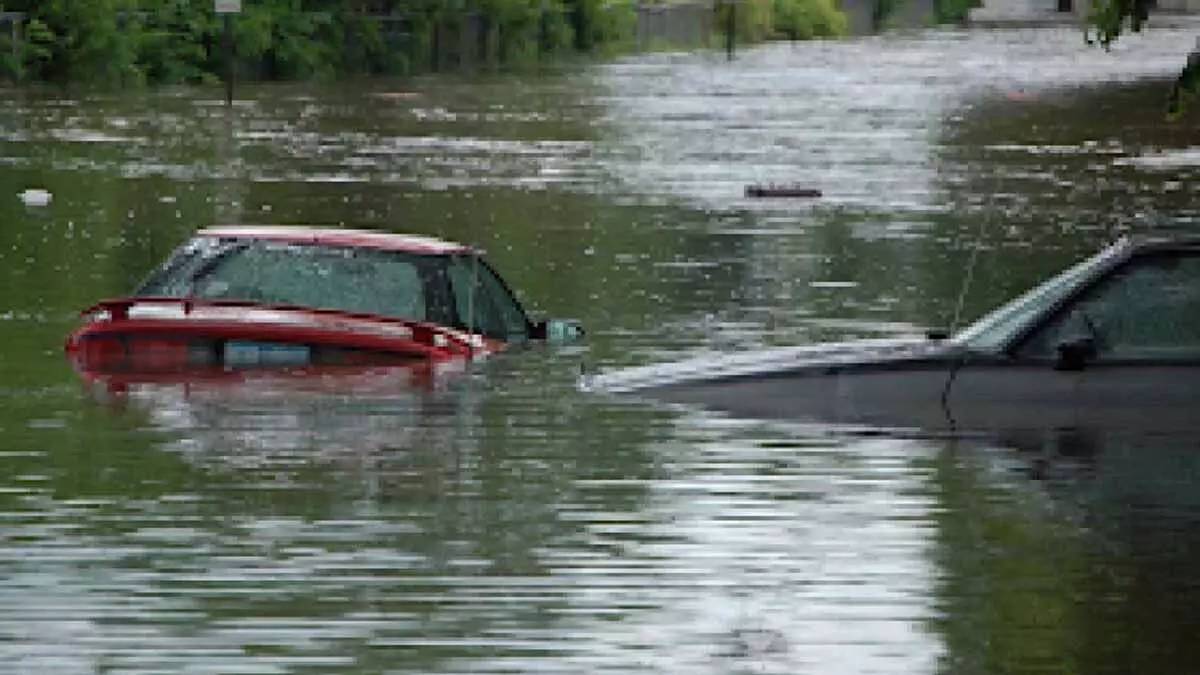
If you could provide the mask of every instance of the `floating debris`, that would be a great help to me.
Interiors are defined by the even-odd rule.
[[[763,185],[748,185],[745,189],[745,196],[756,198],[816,198],[824,195],[820,189],[794,184],[772,184]]]
[[[29,188],[18,194],[18,196],[25,205],[30,206],[46,206],[52,199],[52,193],[43,189]]]
[[[421,98],[421,93],[410,91],[382,91],[380,92],[373,92],[368,95],[373,98],[384,100],[403,100]]]

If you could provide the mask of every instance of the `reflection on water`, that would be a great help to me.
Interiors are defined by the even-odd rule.
[[[914,525],[930,507],[927,471],[911,464],[927,451],[909,442],[880,440],[848,446],[828,437],[740,427],[701,418],[674,422],[652,411],[614,408],[584,411],[537,397],[538,382],[462,380],[447,391],[342,397],[343,390],[178,395],[132,396],[128,416],[149,413],[153,428],[119,434],[133,448],[103,447],[106,470],[92,476],[84,458],[59,451],[41,476],[29,472],[46,456],[7,456],[9,466],[29,466],[8,496],[9,543],[0,561],[9,571],[0,627],[18,646],[4,654],[36,669],[83,668],[102,659],[111,668],[234,672],[343,667],[466,672],[656,670],[790,672],[815,662],[855,663],[861,673],[929,668],[939,648],[919,626],[930,617],[929,528]],[[497,386],[522,404],[494,403]],[[131,495],[124,492],[132,471],[143,477]]]
[[[1200,663],[1200,653],[1191,637],[1200,625],[1196,611],[1195,534],[1200,518],[1200,502],[1196,501],[1200,446],[1195,438],[1117,435],[1100,439],[1068,430],[1047,439],[1018,439],[1014,448],[982,452],[978,448],[944,453],[936,462],[943,510],[939,517],[942,617],[939,621],[949,648],[946,669],[953,672],[1040,672],[1048,668],[1070,672],[1117,673],[1152,669],[1175,673],[1193,672]]]
[[[77,98],[52,90],[12,90],[0,112],[0,521],[0,667],[14,673],[710,672],[1194,672],[1197,500],[1194,438],[1094,437],[1070,429],[995,445],[835,434],[820,427],[771,426],[591,397],[574,389],[579,370],[753,346],[916,331],[950,323],[968,251],[981,249],[965,312],[972,317],[1108,239],[1162,217],[1195,216],[1197,124],[1161,122],[1162,82],[1136,83],[1137,76],[1171,74],[1193,43],[1185,30],[1123,41],[1115,58],[1084,48],[1073,31],[933,31],[858,40],[758,47],[730,64],[712,55],[655,55],[540,76],[491,75],[333,86],[251,86],[230,115],[206,92],[176,91]],[[584,347],[515,351],[431,382],[388,368],[324,377],[145,383],[122,389],[82,383],[60,354],[75,311],[100,296],[121,294],[196,226],[229,221],[345,223],[444,236],[481,245],[538,314],[581,317],[590,332]],[[800,180],[825,190],[820,202],[745,200],[745,183]],[[47,205],[21,204],[24,189],[51,191]]]

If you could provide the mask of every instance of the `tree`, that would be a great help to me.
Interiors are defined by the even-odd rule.
[[[1091,25],[1087,34],[1088,44],[1098,44],[1107,50],[1125,32],[1140,32],[1147,22],[1151,8],[1155,5],[1155,0],[1093,0],[1092,10],[1089,17]],[[1185,65],[1172,87],[1168,99],[1167,114],[1170,119],[1178,118],[1183,112],[1189,99],[1200,94],[1200,40],[1198,40]]]

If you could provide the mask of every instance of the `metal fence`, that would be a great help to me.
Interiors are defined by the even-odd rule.
[[[638,3],[635,33],[635,47],[639,51],[656,46],[693,47],[709,47],[716,28],[716,1],[696,1],[665,4],[652,4]]]
[[[509,27],[503,36],[501,28],[487,13],[469,9],[461,12],[443,14],[431,21],[428,17],[415,18],[404,14],[389,14],[365,15],[366,20],[376,22],[390,52],[405,57],[414,68],[421,70],[462,70],[493,66],[508,62],[516,52],[539,55],[551,50],[547,31],[548,15],[543,15],[540,20],[525,26],[515,36]]]
[[[696,0],[692,2],[653,3],[638,2],[635,7],[636,18],[632,45],[638,51],[663,47],[709,47],[712,43],[717,21],[717,4],[723,0]],[[427,66],[434,70],[475,67],[505,61],[506,55],[499,52],[501,41],[498,29],[483,12],[467,11],[455,16],[445,17],[433,24],[428,41],[430,49]],[[540,54],[552,50],[545,29],[551,18],[544,13],[539,23],[526,28],[523,35],[516,36],[515,42],[525,44]],[[405,17],[381,17],[385,24],[383,33],[397,44],[413,42]],[[514,36],[504,35],[505,42],[512,44]]]

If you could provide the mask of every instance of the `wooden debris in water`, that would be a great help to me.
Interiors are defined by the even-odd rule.
[[[821,197],[823,193],[820,189],[794,184],[776,184],[772,183],[765,185],[758,184],[745,186],[745,196],[755,198],[816,198]]]

